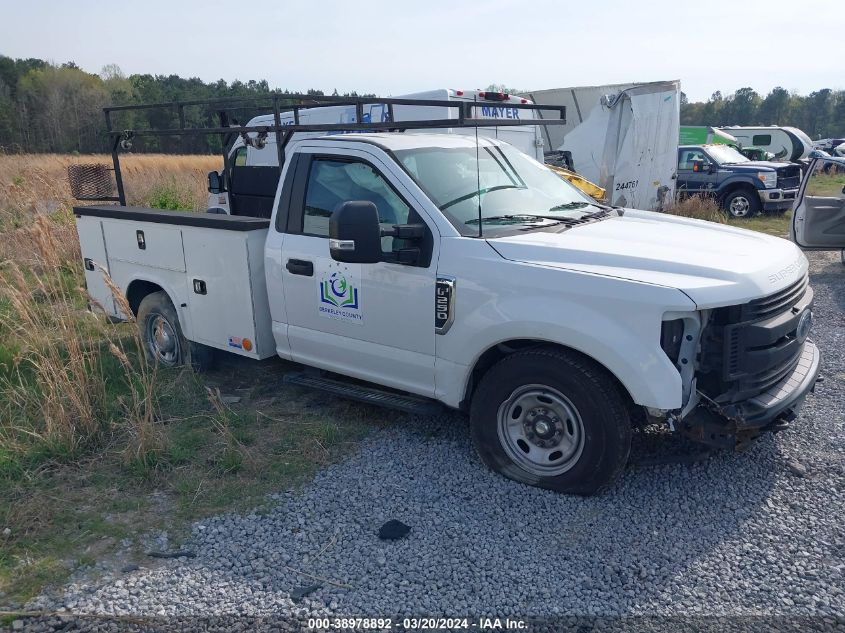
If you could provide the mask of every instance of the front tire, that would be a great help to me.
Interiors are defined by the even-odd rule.
[[[733,218],[745,218],[752,217],[761,211],[762,204],[756,191],[749,189],[738,189],[727,194],[724,199],[723,203],[723,207],[728,214]]]
[[[620,388],[603,369],[577,354],[546,348],[539,348],[513,354],[502,359],[486,373],[473,396],[470,419],[473,442],[482,460],[492,469],[516,481],[565,493],[591,495],[604,490],[620,476],[627,461],[631,440],[631,423]]]
[[[184,337],[175,308],[165,292],[159,291],[148,295],[141,301],[136,319],[147,359],[164,367],[190,366],[196,371],[205,371],[213,366],[213,349],[203,345],[189,341]]]

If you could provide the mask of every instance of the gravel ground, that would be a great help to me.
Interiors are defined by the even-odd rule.
[[[631,467],[611,491],[598,499],[569,497],[513,483],[487,470],[472,452],[466,419],[452,414],[435,419],[411,418],[366,440],[357,455],[322,472],[302,493],[278,495],[278,504],[268,513],[217,517],[197,523],[185,548],[196,552],[196,558],[173,559],[151,567],[67,587],[59,602],[44,597],[30,606],[80,614],[154,616],[264,615],[305,617],[316,614],[377,616],[428,615],[554,616],[560,614],[615,616],[822,616],[845,618],[845,305],[845,272],[837,254],[811,254],[811,275],[816,294],[814,337],[823,353],[823,379],[791,431],[763,438],[742,454],[721,452],[698,464]],[[641,433],[635,437],[634,458],[682,450],[686,445],[672,435]],[[379,526],[395,517],[413,528],[406,538],[390,543],[377,538]],[[290,599],[294,589],[321,585],[299,602]]]

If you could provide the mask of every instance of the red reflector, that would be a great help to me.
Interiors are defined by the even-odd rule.
[[[521,101],[521,103],[525,104],[528,103],[528,100],[524,98],[522,98]]]
[[[486,92],[479,92],[478,95],[478,97],[482,99],[486,98]]]
[[[456,96],[463,96],[464,92],[465,91],[459,90],[456,91]]]

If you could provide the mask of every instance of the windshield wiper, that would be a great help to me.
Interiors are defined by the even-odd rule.
[[[569,210],[577,209],[589,206],[595,207],[603,211],[608,211],[612,209],[612,207],[594,202],[579,202],[571,202],[565,203],[551,207],[548,211]]]
[[[590,203],[586,202],[582,202],[574,201],[553,206],[547,211],[568,210],[577,209],[589,206]]]
[[[599,210],[594,212],[583,215],[577,218],[572,218],[564,216],[550,215],[545,214],[533,216],[534,217],[540,217],[558,221],[572,225],[575,225],[588,222],[588,221],[605,217],[609,214],[610,210],[601,206]],[[552,209],[556,209],[560,207],[555,207]]]
[[[600,210],[577,218],[571,218],[564,216],[541,214],[510,214],[485,217],[481,218],[481,222],[506,220],[515,223],[522,223],[532,220],[547,220],[551,222],[543,226],[551,226],[555,224],[565,224],[568,226],[574,226],[588,222],[591,220],[607,216],[609,211],[601,208]],[[474,218],[465,222],[465,224],[478,224],[480,219]]]
[[[540,215],[526,214],[507,214],[505,215],[491,216],[479,218],[474,218],[466,221],[465,224],[477,224],[480,222],[486,222],[491,221],[496,222],[505,220],[514,222],[515,223],[523,223],[527,220],[550,219],[558,222],[564,219],[564,218]]]

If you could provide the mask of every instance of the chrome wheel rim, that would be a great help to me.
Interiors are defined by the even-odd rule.
[[[179,358],[179,343],[175,330],[167,320],[161,315],[152,315],[147,321],[147,345],[153,357],[161,363],[167,365],[176,365]]]
[[[500,405],[497,416],[497,430],[500,443],[508,457],[516,464],[531,474],[546,477],[559,475],[568,471],[575,465],[583,452],[585,432],[582,419],[577,409],[568,398],[557,390],[544,385],[533,384],[519,387]]]
[[[751,206],[749,199],[744,196],[737,196],[732,199],[730,205],[730,212],[735,217],[745,217],[749,213]]]

